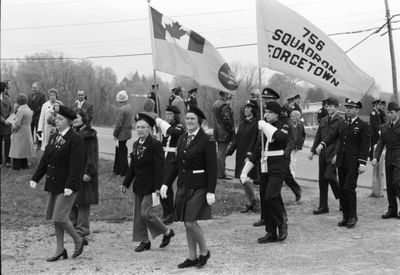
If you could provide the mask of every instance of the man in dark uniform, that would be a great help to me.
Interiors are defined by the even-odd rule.
[[[185,127],[180,122],[180,111],[177,107],[169,104],[166,108],[165,116],[166,120],[165,121],[160,118],[156,118],[156,126],[160,129],[163,136],[162,139],[162,143],[164,151],[165,159],[165,176],[168,172],[172,166],[176,165],[176,148],[179,137],[184,133]],[[162,220],[165,225],[169,224],[173,222],[174,198],[174,194],[172,186],[178,174],[176,173],[168,178],[168,181],[164,181],[164,184],[168,186],[167,194],[167,198],[160,200],[163,210]]]
[[[161,111],[160,106],[160,102],[159,97],[156,93],[158,90],[159,86],[157,83],[156,85],[152,84],[152,89],[150,93],[148,94],[148,98],[152,99],[154,102],[154,108],[153,112],[157,114]]]
[[[261,161],[262,170],[265,176],[262,179],[265,186],[263,193],[261,194],[263,211],[266,224],[266,235],[258,239],[258,243],[266,243],[286,240],[287,234],[287,224],[284,219],[284,214],[285,210],[281,194],[281,190],[286,174],[289,170],[290,159],[284,157],[284,149],[287,147],[289,126],[278,119],[282,109],[278,102],[268,102],[266,105],[266,121],[262,120],[259,121],[259,129],[262,130],[266,142],[264,156],[261,160],[261,139],[259,139],[258,144],[246,163],[243,169],[240,178],[243,183],[247,180],[249,172],[257,162]]]
[[[326,99],[322,101],[322,105],[321,109],[319,109],[317,116],[317,123],[319,124],[321,119],[326,116],[328,115],[328,113],[326,109],[327,105],[326,104]]]
[[[388,122],[380,127],[380,136],[374,156],[372,161],[372,165],[376,165],[377,161],[379,160],[384,147],[386,146],[385,168],[386,174],[386,181],[388,202],[389,204],[388,211],[382,215],[382,219],[395,218],[400,218],[400,213],[397,213],[398,207],[396,196],[400,201],[400,106],[395,102],[390,102],[388,105],[387,112]]]
[[[185,101],[186,109],[190,105],[197,107],[197,101],[196,96],[197,92],[197,88],[194,88],[188,91],[188,97]]]
[[[36,82],[32,84],[32,93],[28,95],[28,105],[29,107],[33,112],[32,120],[31,125],[31,129],[32,135],[36,141],[38,148],[42,147],[41,146],[41,141],[37,139],[36,140],[34,134],[36,130],[37,132],[39,120],[41,112],[42,105],[46,102],[46,95],[40,91],[41,89],[41,84],[38,82]]]
[[[372,102],[373,106],[373,108],[370,114],[370,123],[371,143],[369,155],[370,160],[372,160],[373,156],[374,148],[375,144],[377,144],[379,137],[379,128],[381,124],[381,111],[379,106],[380,102],[380,100],[379,99]]]
[[[282,106],[282,112],[281,117],[287,119],[290,117],[290,113],[294,110],[294,99],[292,96],[291,98],[287,98],[287,103]]]
[[[384,125],[382,124],[386,123],[386,101],[380,101],[379,105],[380,109],[380,125]]]
[[[340,199],[340,192],[339,185],[337,181],[337,175],[336,168],[332,160],[336,153],[337,134],[335,139],[327,139],[327,137],[338,131],[339,125],[343,120],[338,113],[339,102],[336,98],[330,97],[326,101],[328,116],[321,119],[314,141],[309,158],[311,160],[315,154],[319,154],[319,205],[318,209],[313,211],[314,215],[329,213],[328,202],[328,186],[330,185],[333,193],[336,199]]]
[[[336,165],[338,168],[339,183],[341,194],[341,205],[343,213],[343,219],[337,224],[340,226],[345,226],[349,228],[354,227],[358,220],[356,205],[356,193],[357,181],[359,174],[364,173],[366,168],[366,164],[369,151],[370,140],[369,125],[358,117],[359,110],[362,108],[361,102],[355,102],[347,98],[344,105],[347,119],[339,124],[339,131],[336,133],[332,133],[327,139],[329,144],[329,139],[335,139],[339,135],[339,141],[337,144],[337,148]]]
[[[302,111],[300,106],[300,102],[301,98],[299,94],[298,94],[293,97],[294,103],[293,111],[294,110],[296,110],[300,112],[301,115],[302,113]]]

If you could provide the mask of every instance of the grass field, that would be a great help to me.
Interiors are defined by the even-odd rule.
[[[15,171],[9,168],[1,168],[1,219],[2,227],[6,229],[23,229],[27,227],[39,225],[43,224],[48,193],[43,191],[44,187],[44,177],[35,190],[29,187],[29,179],[33,174],[38,163],[39,159],[31,159],[31,168],[25,170]],[[99,164],[99,185],[100,201],[98,205],[92,207],[91,219],[94,221],[99,220],[110,222],[122,222],[126,220],[132,220],[132,194],[130,189],[125,194],[121,194],[120,187],[123,177],[113,175],[112,170],[113,162],[109,160],[100,159]],[[212,209],[214,214],[221,215],[228,215],[233,212],[238,211],[244,205],[244,194],[241,184],[236,180],[231,181],[223,181],[218,183],[216,192],[217,200]],[[161,207],[157,210],[161,213]]]

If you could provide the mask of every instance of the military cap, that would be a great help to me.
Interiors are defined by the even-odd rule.
[[[362,103],[360,101],[356,102],[351,100],[352,99],[346,98],[344,106],[353,107],[361,109],[362,107]]]
[[[395,111],[399,111],[400,109],[399,105],[395,102],[389,102],[388,105],[387,110],[390,111],[394,110]]]
[[[280,98],[279,94],[272,89],[267,87],[263,89],[262,96],[263,98],[278,99]]]
[[[145,121],[150,127],[153,127],[155,125],[155,121],[152,116],[151,117],[148,113],[144,112],[142,112],[138,113],[135,117],[135,121],[137,122],[141,120]]]
[[[386,101],[380,101],[380,104],[385,105],[386,105]]]
[[[245,104],[244,106],[246,107],[257,108],[257,101],[253,100],[248,100]]]
[[[177,107],[173,105],[169,105],[166,107],[166,111],[172,112],[176,114],[180,114],[181,112],[178,107]]]
[[[199,118],[205,120],[206,118],[204,114],[200,109],[195,106],[191,105],[188,105],[188,108],[187,113],[192,113],[196,114]]]
[[[301,98],[299,94],[298,94],[294,96],[293,99],[300,99]]]
[[[266,107],[266,109],[271,111],[279,115],[281,114],[282,110],[282,108],[279,103],[274,101],[269,101],[271,102],[267,102]]]
[[[75,120],[77,117],[75,112],[70,108],[63,105],[60,105],[57,112],[60,115],[70,120]]]
[[[198,88],[194,88],[190,90],[189,89],[188,94],[197,93]]]
[[[330,97],[325,100],[325,104],[329,105],[338,106],[339,106],[339,102],[338,99],[337,99],[333,97]]]

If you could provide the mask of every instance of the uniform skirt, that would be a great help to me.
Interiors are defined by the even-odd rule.
[[[68,196],[64,196],[64,193],[57,194],[53,193],[49,193],[49,196],[47,204],[46,213],[46,220],[51,220],[54,222],[65,222],[69,221],[70,214],[72,207],[74,204],[77,194],[78,193],[73,193],[72,195]]]
[[[193,222],[200,220],[207,220],[212,218],[211,211],[211,207],[207,203],[206,197],[207,191],[206,189],[190,189],[183,185],[184,186],[178,187],[176,196],[174,216],[174,221]]]

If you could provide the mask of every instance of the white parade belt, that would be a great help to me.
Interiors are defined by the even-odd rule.
[[[279,156],[285,155],[284,154],[284,150],[277,150],[273,151],[267,151],[264,153],[264,157]]]
[[[203,170],[193,170],[192,173],[195,174],[200,174],[206,172]]]

